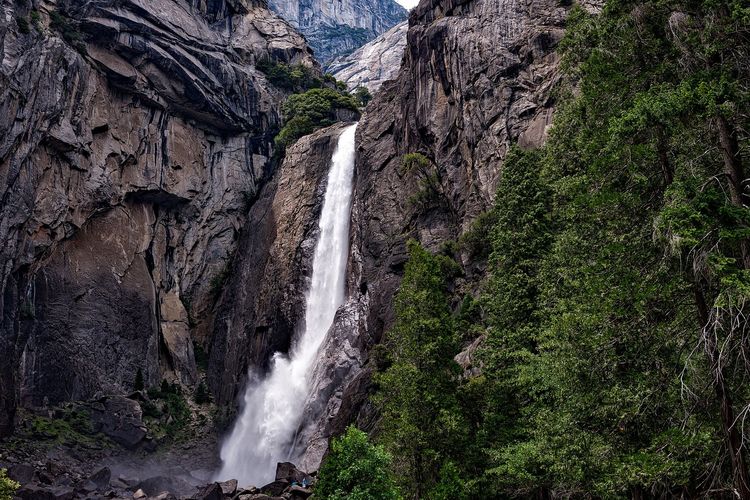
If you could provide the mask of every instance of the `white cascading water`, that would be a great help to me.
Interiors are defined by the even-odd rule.
[[[309,378],[318,356],[318,351],[334,319],[335,313],[344,300],[346,267],[349,247],[349,229],[352,183],[355,154],[355,139],[356,123],[346,128],[340,136],[331,163],[323,206],[319,222],[319,236],[314,255],[311,285],[307,295],[304,331],[294,343],[288,356],[277,351],[272,358],[270,371],[264,379],[251,380],[246,390],[242,412],[221,449],[222,468],[216,477],[221,480],[235,478],[243,485],[262,485],[273,480],[277,462],[294,459],[293,441],[300,422],[310,384]]]

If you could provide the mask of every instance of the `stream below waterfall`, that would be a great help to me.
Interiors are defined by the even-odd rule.
[[[268,373],[259,377],[251,372],[245,393],[240,415],[221,449],[222,468],[217,475],[218,479],[236,479],[242,484],[262,485],[273,480],[277,461],[294,461],[304,451],[294,448],[295,433],[300,426],[305,403],[309,395],[310,377],[318,359],[320,348],[333,321],[337,310],[344,302],[346,268],[349,249],[349,232],[355,153],[355,141],[356,123],[344,129],[340,136],[332,158],[327,180],[325,196],[319,222],[319,235],[314,254],[311,283],[306,299],[304,323],[288,354],[278,352],[273,355]]]

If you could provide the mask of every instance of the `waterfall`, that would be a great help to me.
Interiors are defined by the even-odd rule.
[[[274,479],[276,462],[295,459],[294,435],[299,426],[310,385],[310,375],[315,365],[320,347],[334,319],[335,313],[344,300],[346,268],[349,248],[349,229],[352,183],[355,154],[355,139],[356,123],[346,128],[339,137],[336,149],[332,157],[323,206],[319,222],[319,237],[314,253],[311,284],[306,299],[305,322],[301,335],[295,340],[288,355],[278,352],[272,356],[270,372],[263,378],[251,376],[244,397],[241,414],[221,449],[222,468],[218,474],[219,479],[236,478],[244,485],[253,484],[260,486]]]

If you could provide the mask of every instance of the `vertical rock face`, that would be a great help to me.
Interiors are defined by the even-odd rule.
[[[208,343],[213,331],[211,310],[223,284],[242,229],[254,231],[246,209],[270,174],[273,138],[284,96],[270,86],[253,65],[257,59],[269,57],[286,62],[316,66],[301,36],[257,0],[100,0],[83,4],[79,2],[39,3],[33,17],[31,3],[2,0],[0,27],[0,358],[0,434],[9,431],[16,404],[36,405],[130,390],[138,368],[152,385],[165,376],[190,384],[197,377],[192,342]],[[17,19],[28,19],[28,29],[22,29]]]
[[[361,426],[369,426],[366,402],[369,368],[362,369],[367,350],[393,324],[393,302],[407,257],[405,241],[413,237],[435,252],[445,242],[458,238],[475,217],[491,205],[506,151],[514,143],[533,148],[543,143],[554,107],[552,91],[559,78],[555,47],[562,36],[567,9],[555,0],[424,0],[411,13],[404,61],[396,80],[384,84],[360,122],[350,265],[350,295],[347,305],[341,309],[325,352],[326,356],[316,375],[321,396],[308,402],[312,423],[303,438],[310,443],[304,466],[315,467],[325,450],[327,437],[343,430],[346,423],[359,419]],[[436,191],[427,193],[416,169],[409,171],[403,167],[403,155],[419,151],[427,160],[426,171],[437,179]],[[334,379],[333,389],[326,389]]]
[[[404,63],[396,80],[386,83],[362,120],[360,127],[355,232],[363,262],[362,284],[370,298],[370,324],[379,330],[390,325],[391,300],[405,261],[405,241],[412,236],[434,251],[444,242],[456,238],[492,202],[505,154],[512,143],[535,148],[543,143],[554,107],[551,91],[559,80],[556,45],[562,37],[566,8],[553,0],[534,0],[527,2],[512,0],[424,0],[412,11]],[[428,168],[439,180],[438,192],[431,203],[415,203],[413,195],[424,189],[416,172],[403,169],[403,154],[419,151],[429,162]]]
[[[393,79],[398,75],[407,41],[408,22],[404,21],[391,29],[387,32],[348,55],[335,58],[329,65],[327,69],[336,79],[345,83],[350,90],[363,85],[372,93],[376,92],[384,82]]]
[[[298,28],[305,36],[313,49],[318,60],[326,64],[335,57],[346,54],[360,47],[405,19],[407,14],[405,9],[393,0],[269,0],[270,8]]]
[[[302,138],[288,150],[278,173],[261,191],[249,214],[255,230],[243,233],[233,270],[223,294],[215,322],[216,333],[211,344],[209,384],[220,402],[232,404],[250,367],[262,367],[274,351],[286,351],[294,334],[304,315],[305,297],[312,271],[312,260],[318,233],[318,221],[325,193],[325,185],[331,158],[344,124],[337,124]]]

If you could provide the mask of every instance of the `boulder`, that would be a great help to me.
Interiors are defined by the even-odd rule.
[[[71,500],[75,497],[75,493],[72,488],[63,486],[57,487],[45,487],[33,484],[29,484],[24,486],[16,493],[18,497],[24,500]]]
[[[264,494],[259,494],[243,494],[237,497],[237,500],[287,500],[283,498],[285,497],[271,496]]]
[[[155,497],[165,493],[171,493],[177,496],[191,494],[195,488],[185,481],[175,477],[159,476],[155,476],[142,481],[137,485],[137,489],[142,491],[149,497]]]
[[[153,500],[177,500],[178,497],[171,493],[163,493],[153,498],[155,499]]]
[[[97,471],[89,477],[89,481],[95,485],[98,490],[104,490],[108,488],[110,484],[111,476],[111,470],[107,467],[103,467]]]
[[[220,487],[223,494],[230,496],[234,495],[237,490],[238,483],[236,479],[232,479],[224,482],[218,483]]]
[[[57,486],[59,487],[54,487],[50,490],[52,493],[55,500],[72,500],[75,496],[74,490],[72,488],[65,486]]]
[[[96,428],[119,444],[129,449],[135,448],[144,438],[147,432],[142,420],[142,411],[139,403],[123,396],[108,396],[91,405],[91,412],[92,420]]]
[[[15,481],[23,485],[32,482],[35,471],[34,467],[30,465],[26,464],[16,464],[8,468],[7,473],[10,478]]]
[[[290,488],[288,492],[292,500],[303,500],[308,498],[313,495],[313,490],[310,488],[303,488],[305,487],[295,485]]]
[[[199,493],[193,497],[193,500],[224,500],[224,494],[221,485],[218,483],[213,483],[208,485],[201,489]]]
[[[301,483],[306,477],[309,481],[310,476],[306,473],[300,470],[293,464],[289,462],[279,462],[276,469],[275,478],[276,481],[282,480],[286,480],[290,483]]]
[[[260,488],[262,493],[269,495],[276,496],[280,496],[290,485],[290,481],[283,479],[281,480],[277,480],[264,486]]]

